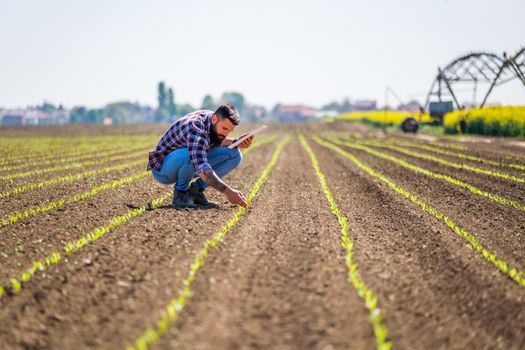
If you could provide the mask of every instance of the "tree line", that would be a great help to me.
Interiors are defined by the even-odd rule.
[[[77,124],[99,124],[104,122],[106,118],[109,118],[113,124],[159,123],[169,123],[197,109],[205,109],[214,110],[220,103],[230,103],[236,106],[244,120],[254,122],[265,116],[267,112],[263,107],[251,105],[246,100],[242,93],[233,91],[225,92],[217,100],[209,94],[205,95],[200,106],[195,106],[188,103],[177,104],[176,102],[174,89],[161,81],[157,86],[157,105],[155,108],[137,103],[126,101],[110,103],[102,108],[88,108],[84,106],[77,106],[73,108],[70,113],[70,123]]]

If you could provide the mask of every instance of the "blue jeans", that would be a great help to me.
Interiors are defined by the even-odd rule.
[[[174,187],[176,191],[185,191],[190,188],[189,184],[191,180],[197,176],[195,173],[189,157],[188,148],[181,148],[173,151],[164,158],[162,164],[160,171],[152,169],[152,175],[159,183],[166,184],[175,184]],[[227,147],[214,147],[208,150],[207,156],[208,162],[211,166],[216,174],[221,178],[225,176],[239,165],[242,159],[241,151],[237,147],[230,149]],[[205,189],[208,185],[205,181],[200,178],[192,185],[198,189]]]

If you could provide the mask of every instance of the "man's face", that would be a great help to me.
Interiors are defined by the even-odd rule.
[[[212,143],[212,146],[219,146],[228,135],[228,134],[234,130],[235,126],[228,118],[221,118],[214,114],[212,117],[212,123],[211,130],[210,139]]]

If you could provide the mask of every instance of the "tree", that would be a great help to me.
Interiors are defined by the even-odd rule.
[[[276,103],[272,109],[271,111],[271,115],[273,119],[278,120],[278,116],[280,109],[282,105],[281,103]]]
[[[103,115],[102,110],[98,109],[92,109],[88,111],[86,118],[86,122],[89,124],[93,124],[102,123],[103,119]]]
[[[172,88],[170,87],[168,90],[168,95],[167,93],[168,98],[167,109],[169,113],[169,116],[172,117],[176,115],[177,110],[176,105],[174,101],[174,92]]]
[[[195,109],[192,105],[188,104],[183,104],[181,105],[177,105],[177,109],[180,115],[183,116],[195,110]]]
[[[344,98],[341,104],[336,101],[331,102],[322,106],[321,109],[323,111],[336,111],[340,113],[351,111],[352,106],[350,101],[348,98]]]
[[[340,107],[340,105],[335,101],[332,102],[322,106],[321,109],[323,111],[335,110],[339,111]]]
[[[86,110],[86,108],[84,107],[75,107],[71,110],[70,115],[70,123],[76,124],[83,123],[85,118]]]
[[[235,106],[240,114],[244,114],[245,106],[245,99],[243,95],[241,93],[237,92],[224,92],[222,96],[222,102],[231,104]]]
[[[344,98],[343,103],[342,101],[341,107],[339,111],[339,112],[343,113],[346,112],[351,111],[352,107],[350,100],[348,98]]]
[[[54,112],[56,109],[56,108],[53,104],[46,102],[44,102],[41,106],[37,106],[37,109],[41,110],[41,111],[49,114],[50,113]]]
[[[167,95],[164,82],[163,83],[162,81],[158,83],[158,109],[161,109],[167,106]]]
[[[162,81],[158,83],[158,106],[154,116],[154,121],[157,122],[162,122],[166,120],[170,113],[169,114],[168,103],[168,98],[166,88],[164,82],[162,82]]]
[[[202,109],[211,110],[215,110],[216,106],[215,101],[214,101],[212,96],[208,94],[203,99],[201,106]]]
[[[80,124],[91,124],[102,123],[103,117],[103,109],[87,109],[84,107],[74,107],[70,113],[70,122]]]

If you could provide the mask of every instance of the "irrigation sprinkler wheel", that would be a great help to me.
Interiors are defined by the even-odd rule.
[[[409,132],[416,133],[418,129],[419,124],[417,120],[416,119],[412,117],[408,117],[402,122],[401,127],[402,131],[405,132]]]

